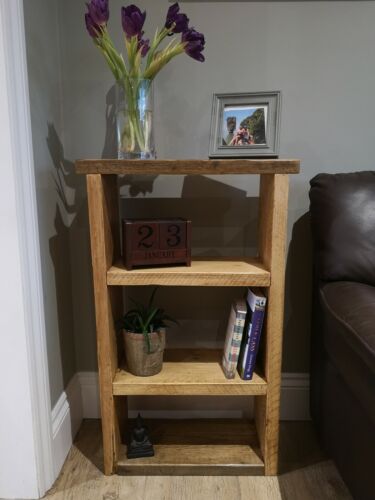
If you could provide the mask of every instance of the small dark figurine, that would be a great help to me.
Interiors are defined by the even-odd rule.
[[[148,436],[148,429],[144,426],[143,421],[139,413],[138,414],[135,426],[132,431],[130,438],[129,444],[127,450],[127,458],[131,459],[132,458],[149,457],[154,456],[154,450]]]

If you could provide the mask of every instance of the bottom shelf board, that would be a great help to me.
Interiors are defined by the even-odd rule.
[[[146,420],[145,423],[149,431],[150,439],[154,446],[155,453],[154,457],[131,459],[126,458],[126,445],[122,445],[117,467],[117,473],[130,475],[264,475],[264,466],[255,427],[251,421],[243,419],[190,419],[191,420]],[[134,421],[129,421],[129,428],[133,427]]]

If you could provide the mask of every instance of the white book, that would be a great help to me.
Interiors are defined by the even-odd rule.
[[[236,373],[237,364],[240,351],[244,327],[247,309],[245,300],[239,299],[232,304],[228,322],[222,362],[222,365],[226,378],[234,378]]]

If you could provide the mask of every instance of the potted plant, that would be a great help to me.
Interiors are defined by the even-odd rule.
[[[123,330],[127,368],[133,374],[139,376],[150,376],[158,373],[162,370],[163,356],[165,347],[166,329],[169,322],[177,323],[174,319],[168,316],[163,309],[154,306],[153,303],[157,288],[153,289],[147,307],[130,299],[136,307],[125,313],[123,317],[118,320],[117,324],[118,328]]]

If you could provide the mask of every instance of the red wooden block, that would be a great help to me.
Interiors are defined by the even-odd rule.
[[[123,258],[125,267],[129,270],[136,266],[172,265],[179,264],[191,265],[191,221],[180,218],[173,218],[169,219],[122,219],[123,239]]]

